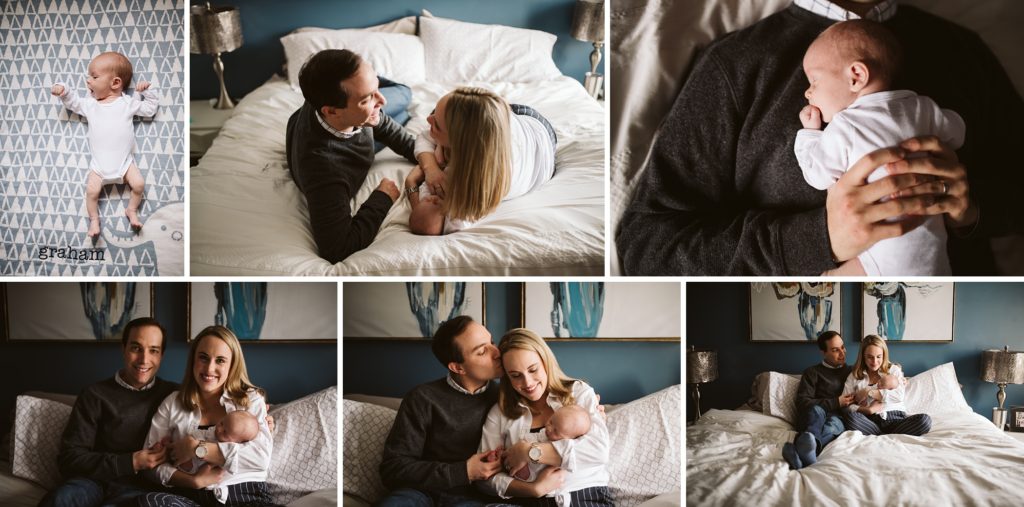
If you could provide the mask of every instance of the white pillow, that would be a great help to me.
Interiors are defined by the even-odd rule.
[[[440,18],[420,17],[420,35],[425,49],[426,75],[427,80],[440,83],[459,84],[474,81],[505,82],[515,83],[552,80],[562,75],[552,59],[552,49],[557,37],[547,32],[497,25],[485,25]]]
[[[342,464],[344,481],[343,486],[345,494],[358,497],[370,503],[374,503],[382,498],[388,492],[380,478],[379,472],[385,441],[393,425],[397,411],[382,406],[346,399],[343,402],[343,455]]]
[[[326,49],[347,49],[356,53],[372,65],[376,73],[403,84],[414,84],[422,82],[425,78],[423,45],[418,37],[406,34],[369,31],[361,29],[342,29],[338,30],[305,31],[286,35],[280,39],[285,51],[289,83],[294,90],[299,91],[299,72],[306,61],[315,54]]]
[[[966,402],[956,376],[954,365],[950,362],[932,368],[909,379],[905,394],[905,403],[909,414],[925,413],[930,415],[945,412],[974,411]]]
[[[776,372],[768,372],[767,387],[762,404],[762,412],[767,415],[778,417],[795,425],[797,418],[796,398],[800,383],[800,378],[795,376]]]
[[[268,490],[277,504],[283,505],[314,491],[337,487],[337,388],[333,386],[275,408],[269,413],[275,418],[274,443],[273,454],[267,480]]]
[[[16,398],[16,412],[13,432],[12,459],[12,472],[15,476],[31,480],[50,490],[62,481],[58,466],[58,457],[61,436],[71,413],[72,407],[60,402],[22,395]]]
[[[410,35],[416,35],[416,16],[407,16],[402,18],[397,19],[390,22],[363,28],[363,30],[379,32],[394,33],[402,33]],[[297,33],[315,31],[335,30],[330,28],[314,27],[301,27],[292,32]]]
[[[611,446],[609,451],[610,459],[607,466],[609,474],[609,488],[615,504],[621,507],[633,507],[665,492],[682,489],[678,465],[682,462],[680,429],[682,411],[680,385],[675,385],[621,406],[608,415],[607,424]]]

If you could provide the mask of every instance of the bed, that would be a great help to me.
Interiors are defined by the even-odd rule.
[[[379,74],[412,87],[409,130],[415,134],[427,128],[426,119],[438,99],[458,84],[489,87],[512,102],[531,105],[550,120],[558,137],[555,177],[534,193],[502,203],[497,211],[469,229],[441,237],[413,236],[408,230],[409,203],[403,198],[390,210],[371,246],[334,265],[319,257],[313,241],[304,200],[290,176],[285,159],[286,120],[304,101],[291,79],[275,76],[242,99],[205,156],[191,170],[190,274],[197,275],[385,275],[412,276],[457,275],[602,275],[604,271],[604,108],[575,80],[558,73],[549,55],[554,36],[531,30],[422,18],[419,37],[394,22],[387,27],[388,36],[371,35],[359,30],[303,30],[296,33],[320,34],[325,38],[306,50],[306,55],[326,47],[349,48],[366,56]],[[387,148],[378,154],[366,180],[352,202],[355,211],[385,176],[401,185],[413,165]],[[285,45],[291,76],[298,74],[292,62],[304,62]],[[446,61],[453,43],[465,60]],[[483,37],[491,43],[474,45],[473,37]],[[506,51],[490,50],[497,47],[524,48]],[[431,31],[432,24],[440,23],[442,29]],[[546,35],[551,39],[545,56]]]
[[[737,505],[1020,505],[1020,493],[1016,487],[1024,481],[1024,443],[1006,435],[986,418],[970,410],[956,385],[951,363],[912,378],[907,393],[907,403],[911,413],[928,413],[932,419],[932,431],[921,438],[904,435],[866,436],[857,431],[846,431],[824,449],[817,464],[792,472],[781,457],[781,446],[796,436],[792,424],[782,417],[751,410],[710,410],[686,430],[686,463],[687,505],[702,506]],[[766,406],[782,403],[788,395],[771,395]]]

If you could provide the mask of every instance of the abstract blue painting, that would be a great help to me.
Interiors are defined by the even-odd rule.
[[[949,342],[953,341],[953,329],[955,290],[955,283],[901,282],[869,282],[863,284],[863,328],[865,334],[876,334],[890,341]]]
[[[678,341],[681,334],[681,289],[679,283],[653,282],[632,283],[618,282],[525,282],[523,286],[523,311],[522,326],[531,329],[547,339],[578,340],[589,339]]]
[[[750,284],[751,341],[801,341],[814,342],[821,333],[827,330],[840,330],[841,311],[839,284],[835,282],[758,282]]]
[[[0,286],[4,308],[0,309],[9,319],[4,323],[7,339],[15,340],[119,341],[125,325],[133,319],[153,315],[153,285],[147,282],[61,282],[57,283],[10,283]]]
[[[195,338],[194,334],[212,324],[222,325],[232,330],[240,340],[264,342],[283,341],[329,341],[337,339],[338,306],[338,285],[333,282],[194,282],[189,284],[189,318],[186,333],[190,340]]]
[[[486,292],[482,282],[344,282],[343,287],[343,336],[347,339],[374,339],[417,340],[430,339],[443,322],[460,315],[466,315],[486,326]]]

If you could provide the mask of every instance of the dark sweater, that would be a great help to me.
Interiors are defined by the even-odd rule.
[[[319,122],[312,106],[307,102],[289,118],[286,136],[286,153],[290,171],[296,184],[305,196],[314,240],[320,256],[332,263],[339,262],[372,242],[393,202],[389,195],[379,190],[372,192],[353,218],[350,203],[364,182],[375,157],[374,140],[379,140],[400,155],[415,163],[413,136],[381,110],[379,126],[375,127],[363,127],[360,133],[350,138],[341,139],[326,131]]]
[[[797,114],[806,103],[803,93],[808,85],[800,63],[812,39],[834,22],[792,5],[754,25],[716,40],[701,54],[660,130],[646,170],[617,230],[616,243],[627,275],[816,275],[833,268],[825,208],[826,192],[814,189],[804,181],[793,150],[795,136],[801,125]],[[1024,173],[1018,147],[1023,136],[1024,103],[994,56],[975,33],[912,7],[901,5],[894,17],[885,23],[903,43],[905,63],[893,89],[911,89],[962,115],[967,125],[965,145],[957,152],[967,171],[972,201],[980,206],[980,220],[967,239],[950,236],[948,246],[953,272],[958,275],[996,274],[989,238],[1010,231],[1021,231],[1024,213],[1016,195],[1024,185]]]
[[[484,393],[473,395],[460,393],[447,384],[446,378],[416,386],[403,400],[393,426],[386,441],[380,471],[384,485],[392,489],[407,487],[428,491],[440,492],[470,485],[465,461],[476,453],[481,440],[482,428],[489,411],[498,400],[498,385],[492,382]]]
[[[818,364],[805,370],[802,375],[796,398],[796,405],[799,411],[798,417],[803,417],[803,414],[816,405],[820,406],[828,412],[837,412],[840,408],[838,398],[842,393],[846,381],[852,369],[848,364],[836,369],[829,368],[822,364]]]
[[[65,479],[84,477],[96,480],[109,481],[119,477],[134,475],[132,453],[143,449],[152,418],[161,403],[166,397],[179,388],[178,384],[157,378],[153,387],[144,391],[132,391],[121,386],[112,378],[86,387],[77,398],[62,437],[58,461],[60,472]]]

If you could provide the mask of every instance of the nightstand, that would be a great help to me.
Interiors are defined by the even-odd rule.
[[[1021,442],[1024,443],[1024,432],[1016,432],[1004,431],[1004,434],[1011,437],[1016,439]]]
[[[190,101],[190,166],[195,165],[208,149],[226,121],[233,113],[235,109],[217,110],[213,106],[217,99]]]

